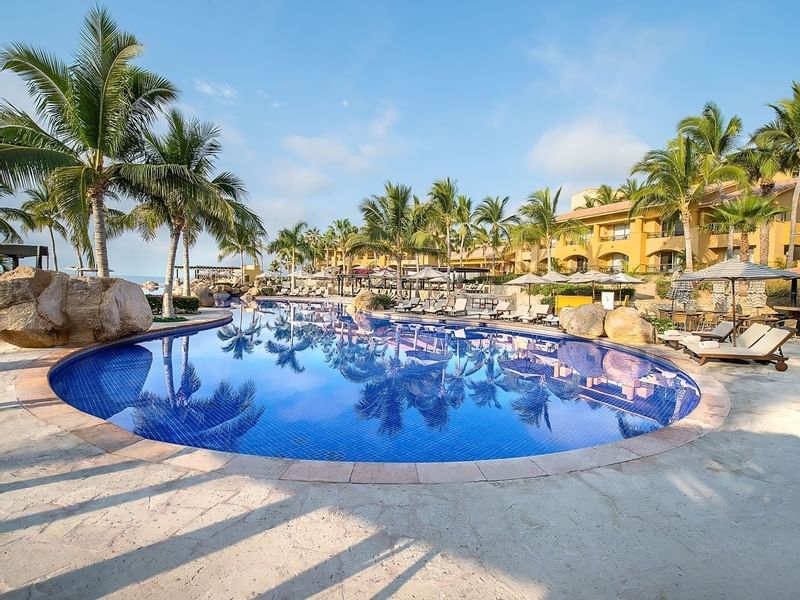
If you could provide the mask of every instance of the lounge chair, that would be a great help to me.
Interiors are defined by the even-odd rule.
[[[456,299],[453,307],[444,308],[443,313],[448,316],[452,316],[467,315],[467,300],[465,297]]]
[[[732,321],[722,321],[709,331],[694,331],[690,334],[698,336],[702,339],[715,340],[721,342],[729,338],[734,329],[734,325]]]
[[[478,313],[480,317],[489,318],[494,318],[492,319],[500,318],[506,313],[510,312],[510,302],[506,300],[500,300],[495,307],[491,309],[487,309],[480,313]]]
[[[550,306],[545,304],[538,304],[530,307],[527,315],[519,318],[522,321],[528,323],[533,322],[537,322],[549,314],[550,310]]]
[[[720,342],[720,347],[724,348],[728,347],[749,348],[754,344],[765,334],[771,329],[769,326],[759,323],[754,323],[741,334],[737,336],[735,343],[728,343]],[[685,347],[694,346],[703,340],[699,334],[692,335],[688,334],[679,342]],[[718,340],[710,340],[713,341],[720,341]]]
[[[791,330],[779,328],[771,328],[750,347],[741,347],[729,345],[722,345],[715,342],[703,342],[687,345],[687,349],[691,352],[701,365],[712,359],[731,359],[775,363],[776,370],[785,371],[788,367],[785,357],[782,352],[782,345],[794,335]]]
[[[520,308],[514,311],[501,316],[500,318],[505,320],[516,321],[528,316],[530,313],[530,307],[526,307]]]
[[[407,302],[398,304],[395,308],[399,311],[407,312],[414,308],[420,304],[420,297],[413,297]]]
[[[432,314],[439,315],[444,313],[446,309],[446,299],[440,299],[436,300],[432,306],[425,308],[419,312],[423,312],[426,314]],[[413,308],[411,312],[417,312]]]

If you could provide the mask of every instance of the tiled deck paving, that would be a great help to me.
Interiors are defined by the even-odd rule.
[[[771,367],[711,364],[706,369],[727,387],[733,409],[721,428],[678,448],[653,456],[605,467],[545,477],[527,465],[484,465],[478,470],[488,479],[528,476],[514,481],[446,484],[363,485],[276,480],[289,466],[281,462],[234,458],[207,451],[165,453],[163,446],[137,442],[111,454],[35,417],[15,403],[12,380],[45,350],[0,353],[0,598],[95,598],[103,596],[138,598],[282,598],[286,597],[541,598],[796,598],[800,582],[800,343],[790,345],[790,370],[781,374]],[[352,482],[386,475],[378,466],[358,465],[347,473]],[[226,468],[204,472],[186,468],[202,463],[212,469],[222,461]],[[560,472],[557,459],[546,470]],[[412,472],[389,474],[412,479]],[[102,427],[95,438],[104,442]]]

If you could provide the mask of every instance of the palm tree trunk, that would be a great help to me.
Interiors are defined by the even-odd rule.
[[[176,402],[172,360],[172,354],[173,336],[167,336],[162,339],[162,355],[166,393],[170,406],[174,407]]]
[[[244,284],[245,282],[245,275],[244,252],[240,252],[240,273],[241,281],[240,285]]]
[[[402,297],[402,261],[403,255],[400,253],[396,255],[397,264],[396,283],[396,291],[399,299]]]
[[[760,264],[766,266],[768,265],[769,248],[769,223],[761,223],[759,226],[759,260]]]
[[[547,271],[549,274],[552,270],[552,241],[549,237],[547,240]]]
[[[749,232],[745,231],[742,231],[740,237],[740,242],[739,257],[741,261],[745,262],[749,260]]]
[[[290,276],[290,290],[294,292],[295,286],[295,254],[293,250],[291,253],[290,269],[291,267]]]
[[[55,239],[53,230],[52,226],[48,226],[51,242],[51,246],[53,255],[53,259],[55,271],[59,272],[58,260]]]
[[[97,185],[90,188],[88,193],[90,197],[92,212],[95,253],[95,263],[98,277],[109,277],[109,270],[107,248],[107,241],[105,221],[104,191],[101,185]]]
[[[687,211],[681,212],[681,219],[684,229],[685,253],[686,253],[685,260],[685,272],[693,272],[693,258],[692,254],[693,250],[693,245],[690,227],[691,223],[691,214]]]
[[[451,259],[450,255],[451,241],[451,227],[449,221],[447,222],[446,241],[446,249],[447,271],[447,288],[448,294],[451,290]]]
[[[463,268],[464,264],[464,259],[465,241],[465,237],[461,235],[460,248],[460,267]]]
[[[184,227],[183,238],[183,255],[184,271],[183,294],[186,298],[191,295],[189,262],[190,246],[188,236]]]
[[[733,258],[734,251],[735,237],[735,230],[733,226],[728,227],[727,247],[726,254],[726,259],[730,259]]]
[[[163,294],[162,299],[162,316],[165,318],[172,318],[175,316],[173,300],[173,289],[175,265],[175,261],[181,230],[181,228],[170,224],[170,236]]]
[[[789,240],[786,257],[786,268],[792,268],[794,261],[795,235],[796,236],[797,223],[798,201],[800,201],[800,178],[795,184],[793,193],[790,217]]]

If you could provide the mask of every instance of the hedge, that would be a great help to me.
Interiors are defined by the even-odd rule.
[[[200,306],[199,299],[195,297],[174,296],[173,299],[173,305],[176,313],[193,314],[198,312]],[[163,295],[152,295],[148,294],[146,297],[152,312],[155,315],[159,315],[162,313]]]

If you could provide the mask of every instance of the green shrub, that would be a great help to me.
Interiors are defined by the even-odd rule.
[[[194,297],[189,297],[177,296],[173,298],[173,304],[176,314],[194,314],[198,312],[200,304],[198,298]],[[163,295],[154,295],[148,294],[146,297],[151,310],[154,315],[159,315],[162,313]]]
[[[393,307],[396,303],[396,301],[388,295],[379,293],[375,295],[376,308],[380,308],[385,310]]]
[[[649,322],[655,327],[656,333],[662,333],[667,330],[674,328],[674,323],[669,319],[665,318],[661,318],[654,316],[645,316],[644,318]]]
[[[766,293],[768,298],[788,298],[791,293],[791,283],[786,280],[766,280],[765,285]]]
[[[663,299],[666,298],[668,292],[671,287],[672,283],[670,279],[665,277],[660,277],[656,279],[656,293],[658,297]]]

